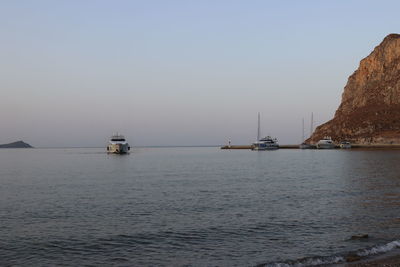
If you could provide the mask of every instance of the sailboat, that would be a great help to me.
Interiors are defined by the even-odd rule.
[[[279,148],[279,145],[276,138],[272,138],[271,136],[267,136],[263,138],[260,138],[260,113],[258,113],[258,126],[257,137],[257,141],[252,144],[252,150],[257,150],[255,151],[264,150],[275,150]]]
[[[305,142],[304,129],[304,119],[303,117],[302,124],[302,139],[303,141],[299,146],[300,149],[310,149],[314,148],[314,146]],[[313,113],[311,113],[310,131],[310,136],[312,135],[313,129]]]

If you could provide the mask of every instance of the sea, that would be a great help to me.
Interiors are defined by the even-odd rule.
[[[222,150],[217,147],[167,147],[163,148],[133,148],[128,155],[107,154],[103,148],[31,149],[0,149],[0,266],[310,266],[324,264],[343,263],[348,253],[365,257],[397,250],[400,246],[400,150],[307,150],[285,149],[273,151]],[[368,235],[368,238],[351,238],[356,235]]]

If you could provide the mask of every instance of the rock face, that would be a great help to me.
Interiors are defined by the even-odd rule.
[[[19,141],[15,142],[7,144],[0,145],[0,148],[32,148],[32,146],[22,141]]]
[[[385,144],[400,143],[400,34],[390,34],[374,49],[372,53],[361,61],[359,67],[349,78],[344,90],[341,103],[335,114],[334,118],[326,123],[318,126],[313,134],[308,141],[314,143],[326,136],[330,136],[334,141],[339,142],[345,140],[360,144],[380,143]]]

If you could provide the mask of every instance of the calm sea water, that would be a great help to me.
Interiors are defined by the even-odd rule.
[[[350,251],[364,252],[387,246],[400,238],[400,151],[286,150],[255,152],[244,150],[227,151],[216,148],[135,148],[130,155],[107,155],[103,149],[0,149],[0,265],[47,266],[61,265],[70,266],[252,266],[282,262],[287,264],[314,263],[323,260],[328,262]],[[370,238],[363,240],[349,240],[354,234],[369,234]]]

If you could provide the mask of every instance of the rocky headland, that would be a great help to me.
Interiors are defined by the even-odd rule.
[[[335,114],[333,119],[317,127],[308,142],[314,143],[326,136],[330,136],[336,142],[347,140],[357,144],[400,144],[400,34],[390,34],[365,58],[361,60],[359,67],[349,78],[344,90],[341,103]]]
[[[26,143],[22,141],[17,141],[12,143],[6,144],[4,144],[0,145],[0,148],[33,148],[32,146],[27,143]]]

